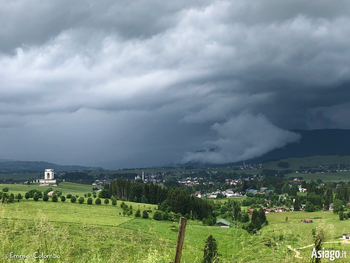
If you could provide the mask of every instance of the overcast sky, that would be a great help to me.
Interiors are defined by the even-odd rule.
[[[300,139],[300,135],[287,130],[300,129],[350,128],[350,25],[350,6],[348,1],[308,0],[291,0],[181,1],[146,0],[134,1],[82,1],[0,0],[0,158],[20,160],[40,160],[63,164],[76,164],[108,168],[141,167],[169,164],[173,162],[196,161],[219,163],[247,160]],[[194,152],[212,148],[216,151]]]

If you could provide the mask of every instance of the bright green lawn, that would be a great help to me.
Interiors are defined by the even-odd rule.
[[[10,192],[15,194],[20,193],[23,195],[27,192],[32,189],[36,189],[43,192],[47,189],[50,188],[61,191],[63,195],[71,194],[80,196],[90,192],[91,194],[93,186],[94,187],[101,188],[101,186],[94,186],[85,184],[81,184],[68,182],[61,182],[57,187],[47,186],[40,186],[37,184],[26,185],[22,184],[0,184],[0,192],[4,187],[8,187]]]

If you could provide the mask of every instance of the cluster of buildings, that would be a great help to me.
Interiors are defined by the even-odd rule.
[[[196,191],[195,194],[196,197],[200,198],[204,197],[211,198],[218,198],[216,197],[220,194],[226,196],[227,198],[244,197],[238,192],[233,192],[233,190],[232,189],[228,189],[224,191],[222,191],[218,190],[211,193],[202,194],[200,191]]]

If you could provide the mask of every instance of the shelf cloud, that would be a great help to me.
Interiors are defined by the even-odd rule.
[[[8,1],[0,0],[0,109],[0,146],[5,149],[0,158],[26,160],[43,160],[63,164],[77,164],[115,168],[161,165],[179,161],[227,162],[252,158],[300,139],[298,135],[287,130],[294,129],[350,128],[349,120],[350,32],[350,7],[346,1],[339,1],[335,4],[325,0],[297,1],[215,1],[178,1],[174,3],[156,0],[127,2],[106,0],[98,1],[40,1],[36,0]],[[216,151],[195,152],[204,148]]]

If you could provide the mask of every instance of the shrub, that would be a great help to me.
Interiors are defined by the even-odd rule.
[[[19,193],[17,196],[18,201],[19,200],[23,199],[22,195]]]
[[[14,197],[11,195],[10,194],[8,201],[8,202],[13,203],[14,201]]]
[[[144,209],[142,216],[142,218],[148,218],[149,216],[147,211],[145,210]]]
[[[216,241],[211,234],[207,239],[206,242],[204,249],[204,254],[203,263],[209,263],[216,262],[218,255],[217,249],[218,249]]]
[[[33,199],[35,200],[33,201],[38,201],[39,199],[39,195],[36,193],[35,192]]]
[[[105,198],[107,199],[104,199],[104,204],[108,205],[109,203],[109,199]]]
[[[156,211],[153,215],[153,219],[156,220],[162,220],[162,213],[160,211]]]
[[[95,201],[96,206],[97,205],[100,205],[101,203],[101,199],[99,198],[98,197]]]
[[[27,201],[30,197],[30,196],[28,192],[26,193],[25,194],[25,198]]]
[[[90,197],[91,197],[91,193],[88,193],[87,196]]]
[[[79,203],[82,204],[83,204],[85,200],[84,197],[80,197],[78,200]]]
[[[90,205],[92,205],[93,200],[90,196],[87,200],[87,204]]]
[[[141,217],[141,213],[140,209],[138,209],[135,214],[135,217]]]
[[[58,199],[57,195],[53,195],[52,200],[52,202],[57,202],[58,200]]]
[[[121,200],[123,201],[127,201],[128,200],[124,197],[123,196]]]
[[[66,197],[62,195],[60,198],[61,198],[61,202],[65,202],[66,198]]]
[[[70,194],[68,194],[67,197],[67,199],[71,199],[72,195]]]
[[[71,198],[71,203],[75,203],[77,199],[75,196],[71,196],[70,200]]]
[[[8,192],[10,190],[8,189],[10,188],[6,187],[1,190],[4,192]]]
[[[45,194],[43,197],[43,201],[46,201],[44,202],[48,201],[49,198],[48,195]]]
[[[112,199],[112,205],[115,206],[117,205],[117,200],[116,199]]]
[[[163,212],[162,216],[162,220],[168,220],[168,213],[167,212]]]

